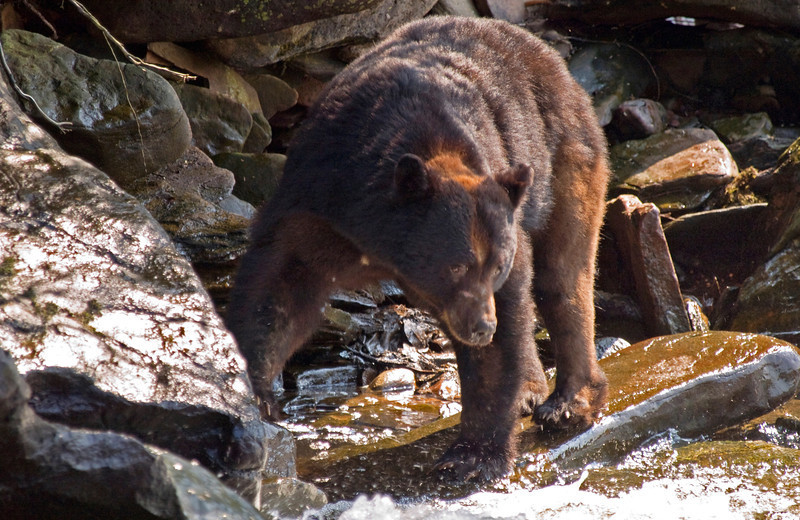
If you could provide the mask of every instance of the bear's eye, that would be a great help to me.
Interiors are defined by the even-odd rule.
[[[456,264],[451,266],[450,266],[449,270],[451,275],[453,279],[457,280],[461,278],[465,275],[468,270],[468,266],[464,264]]]
[[[504,271],[502,266],[497,266],[494,271],[494,275],[493,273],[494,278],[498,278],[499,277],[503,274],[503,270]]]

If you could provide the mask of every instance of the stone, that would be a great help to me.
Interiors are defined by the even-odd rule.
[[[250,74],[244,76],[250,85],[256,90],[262,110],[264,116],[268,119],[277,113],[288,109],[295,105],[298,99],[298,95],[297,91],[281,79],[275,76],[267,74]]]
[[[251,500],[257,498],[268,449],[267,425],[261,421],[246,375],[244,361],[189,262],[178,252],[167,234],[137,200],[125,193],[102,172],[81,159],[65,154],[50,136],[40,131],[19,109],[4,79],[0,78],[0,270],[0,346],[16,360],[21,373],[38,381],[32,402],[46,407],[49,419],[78,427],[84,420],[113,422],[115,429],[202,463]],[[209,189],[215,193],[228,189],[223,182]]]
[[[588,44],[576,52],[569,61],[569,70],[579,84],[593,97],[595,110],[601,125],[605,126],[611,122],[614,110],[623,102],[633,97],[640,97],[654,77],[644,57],[626,46],[611,44]]]
[[[128,190],[140,201],[167,232],[180,250],[195,263],[208,264],[227,264],[242,255],[247,245],[247,232],[251,218],[255,211],[251,205],[243,203],[230,194],[234,183],[234,175],[229,171],[215,166],[211,160],[197,148],[190,148],[178,161],[149,176],[134,183]]]
[[[481,15],[495,18],[507,21],[515,24],[519,24],[524,22],[526,18],[526,11],[525,0],[475,0],[475,6]]]
[[[53,135],[65,149],[90,161],[123,187],[176,160],[190,144],[191,130],[177,96],[167,81],[156,74],[133,65],[83,56],[41,35],[17,30],[2,32],[1,39],[8,63],[20,88],[35,98],[44,112],[55,121],[70,123],[72,129],[64,133],[54,131]]]
[[[252,126],[243,146],[241,151],[245,153],[263,153],[272,140],[272,130],[268,121],[264,115],[260,113],[251,114],[253,122]]]
[[[12,358],[0,349],[0,460],[4,460],[4,470],[0,475],[0,501],[3,505],[3,518],[9,520],[37,518],[86,518],[209,519],[222,518],[256,520],[261,518],[253,506],[224,485],[210,472],[198,464],[143,443],[129,436],[111,432],[94,432],[50,423],[37,416],[26,403],[32,392],[17,371]]]
[[[249,113],[258,113],[262,112],[258,95],[254,88],[236,71],[206,53],[193,51],[175,44],[167,42],[150,43],[147,50],[177,67],[191,72],[206,79],[209,85],[209,89],[244,105]]]
[[[286,159],[286,155],[269,153],[263,154],[237,154],[228,153],[216,155],[213,159],[215,164],[232,172],[236,180],[233,190],[233,194],[257,207],[271,199],[275,192],[282,174]]]
[[[240,103],[226,96],[206,88],[187,84],[174,86],[184,110],[189,120],[192,132],[192,145],[202,150],[206,155],[210,156],[226,152],[241,152],[253,126],[253,118],[247,108]]]
[[[309,393],[318,392],[326,390],[338,389],[355,388],[358,384],[358,371],[357,367],[346,365],[347,366],[312,369],[306,370],[297,375],[297,388],[299,393]]]
[[[687,315],[683,303],[681,292],[668,247],[660,222],[660,214],[658,208],[651,203],[643,204],[635,197],[630,195],[622,195],[609,202],[606,217],[608,226],[614,236],[622,258],[633,278],[635,291],[645,325],[652,335],[674,334],[691,330]]]
[[[413,391],[416,387],[416,381],[414,373],[410,370],[406,368],[394,368],[379,373],[369,384],[369,388],[374,391],[386,393],[389,392],[396,392]]]
[[[794,397],[800,383],[800,355],[793,345],[774,338],[742,333],[722,332],[692,333],[656,338],[633,345],[602,361],[601,365],[610,381],[615,381],[609,392],[608,415],[592,428],[560,445],[549,453],[549,460],[562,469],[584,467],[588,462],[616,461],[653,436],[671,431],[684,438],[695,438],[763,415]]]
[[[320,489],[313,485],[293,478],[282,478],[266,480],[262,489],[262,497],[260,511],[266,520],[276,520],[284,518],[301,518],[305,512],[311,509],[319,509],[325,506],[328,502],[326,495]]]
[[[363,11],[379,4],[381,0],[333,0],[322,2],[301,2],[287,1],[213,0],[200,3],[190,0],[173,0],[169,2],[158,0],[115,1],[101,0],[84,0],[82,4],[101,21],[108,30],[123,42],[142,43],[161,41],[178,41],[191,42],[210,39],[238,37],[269,33],[314,20]]]
[[[694,128],[690,129],[670,129],[642,140],[626,141],[610,148],[610,157],[617,184],[611,192],[632,191],[643,201],[656,203],[662,211],[683,211],[697,208],[705,202],[715,190],[729,183],[738,172],[738,168],[729,151],[712,130]]]
[[[421,17],[427,13],[437,0],[408,0],[401,2],[393,0],[379,0],[369,8],[350,14],[345,14],[289,27],[279,31],[266,33],[251,37],[208,40],[207,47],[223,61],[232,67],[244,69],[254,69],[289,59],[296,56],[315,52],[329,48],[379,39],[404,23]]]
[[[437,14],[444,15],[474,17],[479,17],[480,14],[472,0],[439,0],[432,9],[432,13]]]
[[[710,126],[720,138],[726,144],[770,136],[773,131],[773,124],[768,114],[764,112],[732,116],[716,119],[710,122]]]
[[[666,127],[666,110],[662,104],[650,99],[635,99],[623,101],[614,111],[612,123],[615,129],[620,135],[622,139],[641,139],[662,132]]]
[[[729,326],[733,330],[765,333],[789,341],[796,342],[800,340],[800,302],[797,297],[800,292],[800,274],[797,267],[800,263],[800,239],[797,238],[759,267],[740,287],[732,321]]]

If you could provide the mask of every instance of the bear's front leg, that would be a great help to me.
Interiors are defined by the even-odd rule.
[[[533,328],[535,323],[530,285],[530,248],[526,239],[522,236],[513,268],[503,287],[495,295],[497,322],[497,329],[491,343],[483,348],[455,343],[455,348],[461,385],[461,431],[458,438],[437,463],[436,469],[448,476],[458,480],[491,480],[502,477],[512,469],[516,453],[515,429],[522,411],[529,411],[544,401],[548,392],[546,380],[534,343]]]

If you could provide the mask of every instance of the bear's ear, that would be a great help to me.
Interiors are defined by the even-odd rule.
[[[527,189],[531,186],[533,179],[533,172],[529,165],[521,164],[517,164],[512,166],[495,178],[495,181],[506,190],[513,206],[518,207],[526,197]]]
[[[408,200],[421,198],[427,196],[433,188],[433,179],[427,167],[419,156],[412,154],[405,154],[398,161],[395,169],[394,182],[395,191],[400,198]]]

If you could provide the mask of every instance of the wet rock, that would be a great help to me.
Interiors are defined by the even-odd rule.
[[[480,14],[472,0],[439,0],[433,8],[432,13],[436,14],[457,16],[478,17]]]
[[[208,157],[196,148],[190,148],[178,161],[149,176],[134,183],[129,191],[138,198],[168,233],[182,252],[195,263],[212,264],[225,264],[242,255],[247,245],[247,231],[254,209],[251,205],[238,201],[231,193],[235,179],[230,171],[215,166]]]
[[[524,1],[514,0],[475,0],[475,6],[481,15],[495,18],[507,21],[516,24],[520,24],[524,22],[526,18],[526,9]]]
[[[660,222],[660,215],[657,207],[652,204],[642,204],[636,197],[629,195],[622,195],[609,203],[606,217],[608,226],[614,236],[622,258],[633,278],[635,291],[645,325],[652,335],[671,334],[690,331],[690,326],[683,303],[680,288],[668,247]]]
[[[714,120],[710,122],[710,126],[725,144],[767,137],[771,135],[773,131],[773,127],[772,122],[768,114],[764,112],[740,115],[726,117]]]
[[[313,369],[302,372],[297,377],[296,385],[299,393],[310,393],[341,388],[355,388],[358,384],[358,368],[354,366],[342,366],[336,367]]]
[[[396,368],[379,373],[369,384],[369,388],[374,391],[379,392],[387,392],[412,391],[416,388],[416,381],[414,373],[410,370],[405,368]]]
[[[697,332],[708,332],[710,329],[710,323],[708,318],[703,311],[703,308],[701,303],[696,297],[688,296],[683,298],[691,330]]]
[[[233,487],[253,499],[257,494],[266,457],[268,426],[262,423],[247,381],[244,362],[188,261],[176,250],[167,234],[135,199],[123,192],[104,174],[84,161],[63,153],[52,139],[41,133],[14,105],[7,85],[0,78],[0,133],[23,130],[11,138],[2,134],[0,156],[0,344],[17,361],[21,374],[47,373],[53,386],[37,386],[35,402],[47,403],[49,418],[66,422],[82,406],[95,411],[92,420],[120,423],[119,430],[146,440],[156,436],[161,447],[200,462],[221,476]],[[60,388],[69,387],[76,377],[93,383],[78,394],[60,393]],[[111,410],[122,402],[127,412],[117,415]]]
[[[286,155],[269,153],[263,154],[234,154],[228,153],[214,156],[213,160],[216,166],[232,171],[236,181],[233,190],[235,196],[257,207],[271,199],[276,190],[281,177],[286,159]]]
[[[740,333],[713,332],[687,334],[656,338],[632,346],[600,362],[609,380],[616,382],[610,390],[608,410],[609,415],[588,431],[571,439],[550,452],[550,460],[561,467],[579,468],[591,462],[616,460],[655,435],[671,430],[685,438],[697,437],[762,415],[794,397],[800,383],[800,355],[794,346],[774,338]]]
[[[209,49],[222,59],[225,63],[237,68],[250,69],[261,67],[300,55],[316,52],[328,48],[349,44],[374,40],[384,36],[404,23],[421,17],[426,14],[437,0],[410,0],[402,2],[391,0],[380,0],[368,8],[354,14],[346,14],[290,27],[283,30],[245,38],[217,39],[207,42]]]
[[[617,191],[631,191],[644,201],[656,203],[662,211],[690,210],[699,207],[715,190],[731,181],[739,170],[730,153],[711,130],[693,128],[682,130],[671,129],[643,140],[627,141],[614,146],[610,150],[612,169],[615,173]]]
[[[240,103],[226,96],[207,89],[193,85],[184,84],[175,86],[177,92],[184,110],[189,120],[192,131],[192,144],[210,156],[225,152],[241,152],[253,125],[253,118],[247,108]]]
[[[276,76],[265,74],[252,74],[244,76],[248,83],[256,90],[262,110],[264,116],[268,119],[277,113],[288,109],[294,106],[298,100],[298,92],[284,81]]]
[[[354,13],[377,6],[381,0],[335,0],[316,3],[299,2],[253,2],[246,0],[214,0],[200,4],[193,1],[179,1],[141,0],[136,2],[97,0],[87,0],[82,3],[118,38],[125,42],[183,41],[191,42],[200,40],[244,36],[273,32],[292,26],[323,18],[328,18],[348,13]]]
[[[576,52],[569,61],[569,70],[581,86],[593,96],[595,109],[601,125],[604,126],[611,122],[614,110],[623,102],[633,97],[640,97],[654,77],[644,58],[632,49],[622,45],[606,44],[589,44]]]
[[[188,147],[191,137],[188,121],[176,94],[163,78],[137,66],[83,56],[43,36],[23,31],[9,30],[2,33],[2,42],[7,59],[17,82],[24,91],[35,98],[45,113],[55,121],[71,123],[72,129],[65,133],[54,132],[54,136],[65,149],[90,161],[120,184],[124,186],[176,160]]]
[[[800,303],[797,296],[800,292],[800,274],[797,267],[800,263],[800,240],[795,240],[759,267],[740,287],[735,308],[735,314],[729,326],[734,330],[764,333],[794,342],[800,341]]]
[[[262,497],[260,511],[263,517],[268,520],[287,518],[301,518],[305,512],[311,509],[320,509],[328,503],[327,497],[320,489],[313,485],[293,478],[284,478],[265,481],[262,490]]]
[[[630,346],[632,344],[623,338],[611,337],[604,337],[596,340],[595,346],[598,359],[602,359],[618,352]]]
[[[666,127],[666,110],[663,105],[653,100],[647,99],[624,100],[613,112],[613,126],[623,140],[640,139],[662,132]]]
[[[0,460],[4,461],[4,471],[0,472],[0,502],[3,506],[3,518],[8,520],[38,518],[88,518],[199,519],[227,518],[255,520],[261,518],[252,506],[219,481],[213,474],[196,463],[142,443],[130,436],[107,432],[92,432],[49,423],[37,416],[25,403],[32,393],[17,371],[12,358],[0,349]]]

